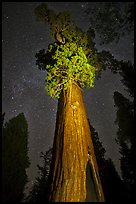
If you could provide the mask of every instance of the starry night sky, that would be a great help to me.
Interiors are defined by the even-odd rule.
[[[36,165],[41,163],[40,154],[41,151],[46,152],[52,145],[55,127],[57,104],[57,99],[52,99],[44,90],[46,71],[40,71],[35,63],[36,61],[35,54],[42,49],[47,49],[49,43],[53,42],[49,34],[49,28],[45,27],[44,23],[35,21],[34,10],[41,2],[6,2],[2,4],[2,113],[5,112],[5,122],[22,112],[24,113],[29,127],[29,156],[31,163],[31,165],[27,172],[30,180],[29,185],[31,186],[36,176],[37,170]],[[88,115],[90,122],[99,134],[100,140],[106,150],[106,157],[112,158],[119,172],[119,156],[118,147],[115,141],[117,126],[115,126],[114,122],[116,118],[116,112],[114,106],[113,95],[114,91],[118,91],[128,98],[128,93],[123,89],[125,88],[121,82],[121,78],[119,74],[114,75],[108,70],[104,72],[103,71],[101,79],[95,81],[95,87],[88,90],[84,90],[84,99]],[[69,10],[77,25],[85,31],[89,28],[90,22],[84,11],[88,6],[88,2],[46,2],[50,8],[56,11]],[[96,34],[96,46],[99,50],[103,49],[110,50],[113,55],[118,59],[134,61],[134,44],[131,40],[131,36],[126,36],[120,40],[118,44],[113,43],[101,46],[99,44],[99,39]]]

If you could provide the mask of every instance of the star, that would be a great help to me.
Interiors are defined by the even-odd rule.
[[[88,5],[88,2],[87,2],[83,4],[81,4],[81,7],[84,8]]]
[[[12,112],[16,112],[16,108],[15,110],[12,110]]]
[[[40,40],[43,40],[43,37],[40,37]]]
[[[84,8],[85,6],[86,5],[82,4],[81,7]]]

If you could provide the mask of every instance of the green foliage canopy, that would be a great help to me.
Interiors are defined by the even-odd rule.
[[[81,87],[93,87],[94,83],[96,67],[98,68],[97,55],[95,50],[93,41],[88,32],[84,32],[76,26],[71,18],[69,13],[65,11],[57,14],[53,11],[47,8],[46,4],[42,4],[35,9],[36,18],[38,21],[42,21],[49,24],[52,38],[55,39],[55,42],[49,45],[48,50],[44,56],[43,52],[35,56],[40,58],[38,62],[40,69],[43,69],[43,65],[40,61],[44,60],[44,65],[47,72],[46,83],[45,89],[51,97],[59,98],[62,90],[67,90],[67,89],[71,83],[75,83]],[[39,55],[42,54],[42,56]]]
[[[92,87],[94,84],[95,73],[95,69],[94,66],[89,64],[86,56],[84,52],[82,47],[77,46],[77,44],[73,42],[69,43],[67,43],[63,45],[62,44],[58,45],[57,43],[50,44],[49,49],[48,51],[52,53],[53,52],[52,58],[54,61],[54,65],[50,64],[46,66],[47,71],[46,84],[46,89],[49,94],[53,97],[55,97],[59,98],[62,89],[66,90],[69,87],[70,83],[75,82],[81,86],[82,87]]]

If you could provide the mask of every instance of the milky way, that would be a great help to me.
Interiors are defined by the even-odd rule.
[[[35,178],[37,170],[36,166],[41,161],[39,156],[41,151],[46,152],[52,145],[54,133],[57,107],[57,100],[52,98],[46,93],[44,88],[45,84],[46,71],[40,71],[35,64],[35,55],[39,50],[43,49],[47,50],[48,44],[54,42],[49,35],[49,28],[45,27],[44,23],[35,21],[34,10],[36,6],[40,4],[40,2],[6,2],[2,4],[2,112],[6,112],[5,121],[7,121],[22,112],[23,112],[28,122],[29,130],[29,154],[31,165],[28,170],[29,180],[29,185],[31,185]],[[106,156],[112,158],[116,165],[117,169],[119,169],[119,159],[118,147],[115,142],[116,132],[117,128],[114,124],[116,113],[114,107],[113,94],[115,90],[119,91],[126,96],[128,96],[124,89],[123,85],[120,80],[122,78],[118,75],[114,75],[108,70],[102,73],[102,77],[95,84],[94,89],[84,90],[84,98],[88,116],[91,123],[99,134],[100,139],[107,151]],[[49,7],[57,11],[68,9],[76,22],[85,32],[88,28],[90,23],[84,12],[88,5],[88,2],[48,2]],[[101,47],[96,39],[96,44],[98,49],[108,49],[119,59],[124,59],[133,61],[133,44],[126,35],[117,45],[113,43],[109,45]]]

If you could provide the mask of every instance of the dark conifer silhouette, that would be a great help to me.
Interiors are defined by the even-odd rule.
[[[26,168],[28,168],[30,163],[28,157],[27,152],[28,154],[28,145],[27,147],[28,139],[28,127],[27,122],[23,113],[20,113],[19,115],[14,118],[13,118],[2,127],[2,201],[5,202],[21,202],[21,201],[24,197],[24,189],[27,182],[27,179]]]
[[[124,184],[126,185],[128,198],[130,200],[136,199],[135,193],[136,185],[136,178],[135,163],[136,147],[136,143],[134,131],[134,65],[128,61],[129,62],[121,62],[118,71],[122,77],[122,82],[125,86],[125,88],[131,97],[131,99],[129,99],[125,97],[120,93],[116,91],[115,93],[114,91],[114,99],[116,111],[116,120],[115,122],[118,126],[116,142],[120,145],[120,149],[121,157],[120,161],[121,167],[121,171]]]
[[[52,156],[52,148],[49,149],[49,150],[44,153],[42,151],[40,156],[43,160],[43,165],[41,166],[37,165],[38,169],[38,177],[37,177],[31,190],[29,193],[28,197],[26,199],[27,202],[47,202],[48,200],[48,186],[49,186],[48,182],[50,167]]]
[[[85,11],[90,19],[91,29],[95,29],[94,30],[99,36],[101,40],[101,44],[107,44],[114,41],[114,42],[118,42],[120,38],[126,34],[126,35],[132,33],[134,30],[134,2],[92,2],[91,1],[90,6],[88,2],[88,7]]]
[[[117,111],[116,116],[116,120],[115,122],[118,126],[117,134],[117,138],[116,140],[120,146],[121,159],[120,160],[122,177],[125,184],[127,188],[128,199],[131,200],[132,200],[136,198],[135,194],[136,184],[136,178],[135,163],[136,147],[136,143],[134,131],[134,107],[133,102],[126,98],[120,93],[118,92],[114,92],[114,98],[115,106]]]
[[[106,151],[99,139],[98,133],[97,133],[92,125],[90,125],[92,137],[93,142],[97,160],[99,168],[100,174],[101,179],[104,193],[105,197],[105,201],[108,202],[126,201],[126,199],[128,199],[127,193],[127,189],[116,170],[115,166],[113,162],[109,157],[109,159],[105,159],[105,155]]]

